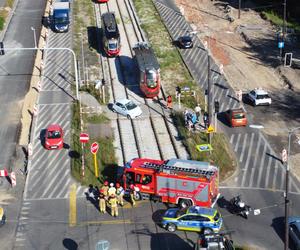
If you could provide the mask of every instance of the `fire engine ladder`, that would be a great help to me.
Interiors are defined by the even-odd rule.
[[[209,178],[215,174],[215,171],[196,168],[192,168],[182,167],[172,166],[164,164],[158,164],[147,162],[145,162],[142,167],[150,169],[154,169],[158,171],[167,173],[171,173],[171,171],[182,172],[193,174],[201,175],[204,176],[209,179]]]

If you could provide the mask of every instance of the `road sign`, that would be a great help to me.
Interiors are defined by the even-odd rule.
[[[16,186],[16,177],[15,172],[11,172],[10,175],[11,183],[12,187]]]
[[[96,154],[99,148],[99,144],[96,142],[92,143],[92,144],[90,148],[91,153]]]
[[[4,177],[8,176],[8,173],[6,169],[2,169],[4,170],[0,170],[0,177]]]
[[[80,136],[80,142],[83,143],[87,143],[89,140],[89,135],[86,133],[81,133]]]
[[[209,144],[199,144],[201,145],[196,145],[196,149],[201,152],[211,151],[212,150],[212,146]]]
[[[282,160],[282,162],[287,162],[287,150],[285,149],[283,149],[281,154]]]
[[[208,125],[210,126],[208,127],[206,132],[209,133],[213,133],[215,131],[212,125]]]

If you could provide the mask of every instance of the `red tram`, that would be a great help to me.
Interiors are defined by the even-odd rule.
[[[119,54],[120,50],[120,36],[115,16],[116,15],[112,12],[106,12],[108,13],[104,13],[101,17],[102,29],[102,39],[104,47],[104,49],[106,53],[109,57],[117,56]]]
[[[137,62],[139,70],[139,82],[141,91],[142,91],[147,98],[153,98],[157,96],[158,96],[160,88],[160,69],[159,64],[153,50],[148,43],[144,42],[138,42],[133,48]]]

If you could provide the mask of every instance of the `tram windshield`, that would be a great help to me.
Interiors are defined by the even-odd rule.
[[[108,49],[112,50],[116,50],[117,48],[117,42],[113,41],[115,42],[109,42],[108,45]]]
[[[133,102],[131,101],[127,103],[126,106],[127,110],[131,110],[136,108],[138,106]]]
[[[146,76],[147,82],[147,86],[150,88],[155,88],[157,85],[157,75],[155,71],[151,70],[149,70],[148,72],[147,70]]]

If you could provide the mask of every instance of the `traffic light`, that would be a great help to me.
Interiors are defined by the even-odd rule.
[[[0,55],[5,55],[4,46],[3,42],[0,42]]]
[[[215,105],[215,113],[218,113],[219,111],[219,101],[215,100],[214,107]]]
[[[292,53],[285,53],[285,57],[284,66],[290,67],[292,64]]]

